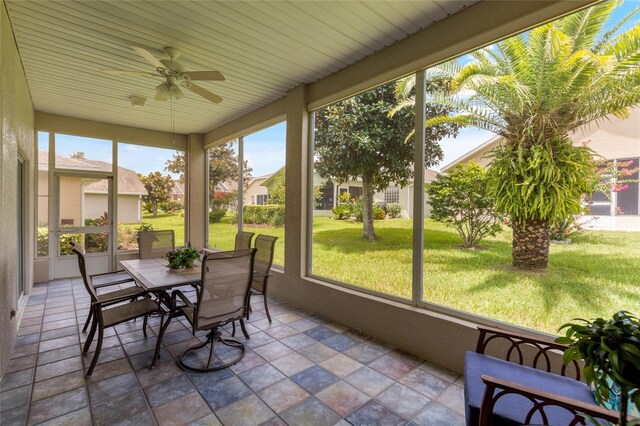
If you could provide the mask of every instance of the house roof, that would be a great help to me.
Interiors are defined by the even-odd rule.
[[[174,195],[183,196],[185,195],[184,184],[179,181],[174,179],[172,188],[172,192]]]
[[[285,170],[285,166],[283,166],[271,174],[268,174],[255,179],[261,179],[265,180],[260,184],[263,186],[267,186],[272,182],[274,178]]]
[[[634,157],[638,155],[640,144],[639,140],[640,130],[640,105],[629,108],[629,118],[618,118],[612,114],[608,115],[601,123],[591,122],[576,129],[569,135],[575,144],[586,142],[590,142],[594,139],[599,142],[607,141],[607,149],[603,151],[595,150],[600,155],[610,159],[619,158]],[[501,136],[496,135],[442,167],[442,172],[446,171],[459,163],[464,162],[477,155],[483,155],[500,144],[505,139]],[[626,152],[630,147],[636,147],[630,152]]]
[[[105,74],[101,69],[153,71],[153,67],[131,49],[132,45],[144,47],[158,58],[166,58],[163,48],[170,45],[182,53],[178,60],[189,70],[220,70],[227,79],[222,82],[197,82],[201,86],[222,96],[223,102],[216,105],[184,89],[185,97],[175,103],[175,132],[184,134],[205,132],[285,96],[287,92],[301,84],[315,82],[353,64],[474,4],[479,0],[415,1],[316,1],[296,2],[264,1],[167,1],[158,3],[135,0],[70,2],[5,0],[29,86],[35,110],[67,116],[169,132],[171,127],[169,102],[154,102],[156,80],[142,77]],[[143,108],[133,108],[129,100],[130,95],[143,96],[149,100]]]
[[[479,145],[461,156],[452,161],[441,168],[441,171],[445,172],[449,169],[461,162],[465,161],[470,158],[480,153],[481,154],[488,150],[493,148],[498,145],[503,138],[500,136],[494,136]]]
[[[83,158],[79,159],[63,156],[55,156],[56,168],[92,171],[112,171],[112,165],[106,162],[95,160],[91,160]],[[123,195],[147,195],[148,193],[136,172],[126,168],[118,167],[118,194]],[[108,188],[106,180],[102,180],[87,184],[85,188],[85,193],[107,193]],[[39,151],[39,157],[38,166],[39,170],[48,170],[48,152]]]

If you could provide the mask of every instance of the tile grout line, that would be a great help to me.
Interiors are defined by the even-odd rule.
[[[84,386],[86,391],[88,407],[91,423],[94,424],[94,419],[90,393],[89,390],[89,384],[87,380],[86,372],[86,368],[85,357],[83,351],[82,333],[82,329],[78,321],[78,312],[76,300],[76,287],[73,282],[73,279],[71,279],[71,284],[72,292],[74,300],[74,310],[79,343],[80,345],[80,358],[82,366],[82,371],[85,384]],[[91,310],[91,306],[89,306],[89,310]]]
[[[49,284],[47,284],[45,294],[43,306],[42,317],[40,323],[40,328],[37,345],[36,344],[35,362],[32,375],[31,388],[28,399],[25,420],[24,424],[27,425],[28,424],[32,406],[32,399],[36,381],[35,381],[38,365],[38,361],[40,354],[39,350],[43,324],[44,324],[44,319],[46,308],[46,303],[48,296],[49,288]],[[29,297],[32,295],[30,293]],[[28,305],[29,300],[27,300]]]

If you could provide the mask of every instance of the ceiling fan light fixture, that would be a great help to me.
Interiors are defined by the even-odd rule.
[[[171,98],[178,100],[184,98],[184,94],[183,93],[177,85],[173,84],[171,84],[169,88]]]
[[[155,100],[158,101],[166,101],[170,99],[171,98],[171,94],[169,84],[165,82],[161,84],[156,87],[156,93]]]

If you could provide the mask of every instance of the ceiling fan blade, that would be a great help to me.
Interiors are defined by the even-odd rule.
[[[149,63],[155,67],[156,68],[166,68],[157,58],[145,49],[140,47],[135,46],[131,46],[132,49],[141,56]]]
[[[192,80],[196,81],[200,80],[217,81],[225,81],[225,77],[218,71],[192,71],[182,73],[187,76]]]
[[[223,99],[219,96],[195,84],[191,83],[187,83],[182,86],[187,89],[201,96],[214,103],[220,103]]]
[[[103,69],[100,71],[113,75],[117,75],[138,76],[163,77],[159,75],[160,74],[142,71],[124,70]]]

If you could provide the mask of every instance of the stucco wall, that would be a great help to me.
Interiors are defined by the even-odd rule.
[[[620,119],[612,116],[609,120],[604,120],[599,123],[581,127],[571,136],[572,140],[576,143],[588,142],[588,146],[600,155],[607,159],[630,158],[636,158],[640,157],[640,106],[631,110],[629,118],[625,119]]]
[[[34,114],[29,91],[15,43],[5,7],[3,2],[0,6],[0,128],[1,147],[0,152],[0,194],[0,238],[2,242],[0,270],[0,344],[0,376],[4,375],[15,340],[18,320],[22,313],[22,308],[18,306],[17,271],[18,255],[17,230],[17,157],[21,156],[25,164],[25,234],[25,292],[30,291],[32,279],[33,239],[33,191],[37,161],[34,155]],[[18,310],[18,315],[11,319],[11,312],[14,308]]]
[[[118,223],[138,223],[141,219],[141,204],[138,203],[140,195],[118,195],[118,215],[117,217]],[[102,216],[108,208],[108,200],[106,194],[90,193],[85,193],[84,203],[85,215],[86,218],[96,218]]]
[[[257,195],[268,195],[268,189],[261,184],[267,179],[254,179],[251,183],[243,192],[243,201],[244,205],[257,204]],[[253,203],[251,197],[253,196],[255,197]]]
[[[71,221],[73,222],[67,225],[76,227],[85,225],[82,222],[82,183],[80,178],[65,176],[61,176],[59,193],[60,199],[65,201],[60,203],[59,210],[59,221]]]

